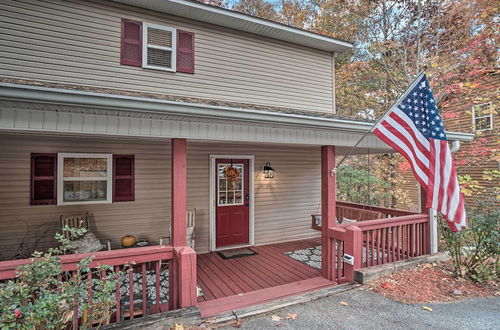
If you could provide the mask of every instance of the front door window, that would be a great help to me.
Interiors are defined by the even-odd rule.
[[[217,164],[218,170],[217,169],[218,176],[218,190],[217,194],[218,198],[218,206],[227,206],[242,205],[244,201],[243,200],[244,183],[242,179],[244,175],[244,169],[243,164]]]

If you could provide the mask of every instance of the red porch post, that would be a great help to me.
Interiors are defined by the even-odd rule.
[[[172,139],[171,142],[171,244],[175,247],[181,247],[186,245],[186,210],[187,190],[186,186],[187,174],[187,143],[186,139]],[[175,252],[174,258],[169,265],[169,289],[169,303],[170,309],[178,309],[180,304],[179,299],[183,295],[182,276],[189,276],[186,271],[182,271],[182,267],[178,264],[183,263]]]
[[[196,262],[196,253],[191,247],[181,247],[175,249],[175,257],[177,262],[178,280],[178,296],[177,298],[178,308],[183,308],[196,305],[197,301],[197,290],[196,285],[197,281]]]
[[[350,226],[346,228],[346,235],[344,243],[344,250],[346,254],[353,256],[354,260],[354,264],[344,263],[344,267],[345,281],[350,282],[354,281],[354,271],[360,269],[362,265],[362,261],[363,257],[362,255],[363,251],[362,246],[363,246],[362,231],[359,227],[355,226]]]
[[[321,214],[322,218],[322,271],[322,276],[332,281],[334,277],[334,263],[332,251],[332,240],[329,238],[328,229],[335,225],[336,192],[335,173],[331,171],[335,168],[335,146],[321,146],[321,200],[322,210]]]
[[[176,139],[171,139],[171,221],[171,243],[174,247],[186,245],[186,210],[187,190],[186,186],[187,174],[187,143],[186,139]]]

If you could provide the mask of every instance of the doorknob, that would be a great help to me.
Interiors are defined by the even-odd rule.
[[[247,206],[248,208],[249,204],[249,194],[247,194],[249,193],[245,194],[245,206]]]

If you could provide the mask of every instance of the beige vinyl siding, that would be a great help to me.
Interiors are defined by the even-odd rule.
[[[125,140],[65,137],[43,137],[32,135],[0,135],[0,223],[0,259],[12,256],[28,230],[27,240],[32,241],[41,236],[40,248],[55,244],[52,238],[59,227],[59,215],[64,214],[77,214],[89,211],[94,216],[90,228],[102,241],[110,239],[114,247],[118,247],[122,236],[133,233],[137,238],[145,238],[157,244],[160,237],[167,235],[170,219],[170,141]],[[310,214],[316,212],[320,195],[320,147],[313,148],[296,146],[228,144],[188,141],[188,209],[197,209],[196,230],[196,251],[207,252],[209,248],[209,154],[251,155],[255,156],[255,245],[317,237],[319,233],[310,229]],[[135,154],[135,201],[105,204],[55,206],[57,205],[30,206],[30,156],[31,152],[76,152],[130,154]],[[275,179],[264,179],[261,169],[268,160],[276,170]]]
[[[329,53],[200,22],[117,4],[111,4],[103,1],[59,0],[20,0],[0,2],[0,32],[2,36],[0,43],[0,76],[55,82],[183,96],[329,112],[333,112],[333,82],[331,54]],[[195,75],[162,71],[120,65],[120,34],[122,18],[130,19],[178,28],[195,33]]]

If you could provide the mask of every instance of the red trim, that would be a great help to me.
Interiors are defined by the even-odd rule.
[[[31,153],[31,162],[30,185],[30,205],[47,205],[56,204],[57,200],[57,153]],[[35,182],[38,181],[52,181],[53,185],[52,198],[46,199],[35,199],[35,195],[36,191]],[[48,176],[36,176],[35,173],[36,166],[36,162],[39,157],[48,157],[52,158],[52,175]]]
[[[250,244],[250,220],[249,216],[250,204],[250,192],[249,188],[250,184],[249,159],[239,159],[217,158],[215,162],[215,194],[217,195],[219,189],[218,170],[218,165],[231,163],[243,165],[243,181],[242,200],[243,204],[239,205],[226,205],[220,206],[216,202],[216,248],[227,246]],[[215,197],[218,201],[218,196]]]
[[[142,22],[135,21],[126,19],[122,19],[121,30],[121,44],[120,63],[123,65],[128,65],[142,67]],[[137,57],[133,58],[127,57],[126,48],[127,47],[135,48],[137,52]],[[136,28],[133,26],[138,26],[139,30],[139,34],[134,36],[129,35],[126,39],[126,30]]]
[[[135,199],[135,155],[113,155],[113,194],[112,199],[113,197],[113,202],[117,202],[134,201]],[[131,161],[130,172],[129,174],[123,174],[117,175],[117,163],[121,159],[127,159]],[[117,184],[118,180],[129,180],[130,182],[129,191],[125,193],[120,191],[120,194],[117,194],[117,190],[120,185]]]
[[[336,200],[336,191],[335,174],[331,173],[335,166],[335,146],[321,146],[321,183],[322,223],[322,276],[331,281],[334,277],[334,265],[332,249],[332,241],[329,237],[329,228],[335,226]]]
[[[198,304],[202,317],[208,317],[220,314],[226,312],[274,300],[281,298],[293,296],[298,294],[332,286],[334,283],[321,277],[315,277],[308,279],[299,281],[273,287],[240,294],[204,302]]]
[[[181,30],[177,30],[177,48],[176,63],[176,71],[179,72],[194,74],[195,60],[195,44],[194,42],[195,38],[194,33],[186,31]],[[189,45],[189,47],[181,47],[183,45],[185,46]]]
[[[187,189],[186,185],[187,175],[187,139],[171,139],[171,151],[172,155],[171,162],[171,222],[172,246],[186,246],[186,211]]]

